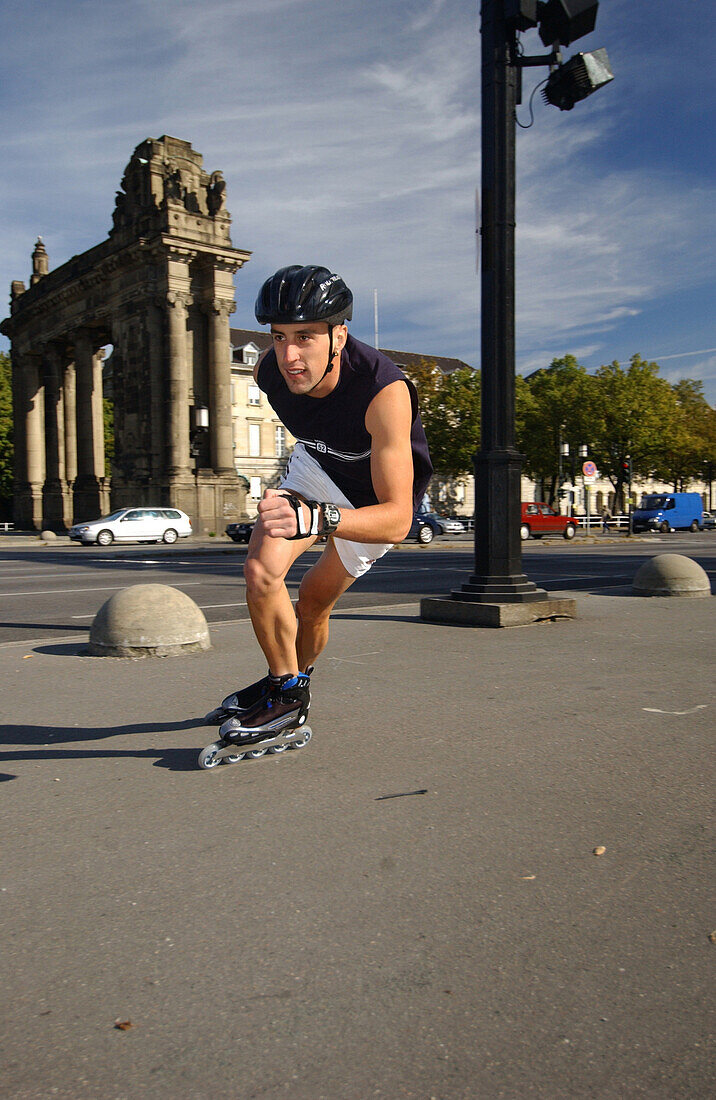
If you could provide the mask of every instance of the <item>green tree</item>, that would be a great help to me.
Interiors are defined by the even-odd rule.
[[[674,491],[682,491],[688,487],[688,481],[695,478],[710,480],[716,460],[716,412],[703,397],[703,384],[699,381],[683,379],[672,387],[676,402],[675,421],[669,436],[669,445],[664,447],[655,466],[655,476],[673,483]]]
[[[11,519],[13,491],[13,458],[14,452],[12,394],[11,359],[7,353],[0,353],[0,517],[7,520]]]
[[[560,445],[569,445],[569,456],[563,464],[563,477],[565,481],[572,475],[572,462],[576,461],[580,445],[586,444],[590,449],[601,430],[597,392],[594,378],[577,361],[572,354],[553,360],[549,368],[537,371],[527,379],[517,379],[516,394],[516,444],[525,456],[525,473],[543,483],[543,494],[552,504],[559,488]]]
[[[664,455],[676,447],[678,416],[677,400],[673,389],[666,380],[658,377],[659,366],[634,354],[626,370],[616,361],[601,367],[596,372],[599,418],[601,430],[593,445],[592,456],[602,474],[613,483],[617,509],[624,509],[624,490],[625,486],[624,463],[627,458],[631,459],[632,476],[641,477],[661,476]]]
[[[480,444],[480,372],[467,367],[444,374],[433,361],[425,359],[416,367],[411,367],[410,374],[418,390],[421,414],[436,474],[444,478],[456,478],[472,472],[474,455]]]

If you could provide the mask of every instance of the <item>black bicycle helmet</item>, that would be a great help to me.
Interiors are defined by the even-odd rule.
[[[255,303],[255,315],[259,324],[277,323],[284,324],[318,321],[326,322],[329,326],[338,325],[352,318],[353,295],[341,278],[324,267],[313,265],[305,266],[293,265],[279,270],[263,284]]]

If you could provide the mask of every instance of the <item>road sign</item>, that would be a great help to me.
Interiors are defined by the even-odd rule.
[[[584,463],[582,469],[585,477],[590,477],[595,478],[597,475],[597,470],[596,466],[594,462],[589,460]]]

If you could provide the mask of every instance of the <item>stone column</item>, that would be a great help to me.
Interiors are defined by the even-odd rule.
[[[40,366],[38,356],[33,354],[22,355],[21,364],[21,385],[25,446],[25,471],[27,479],[18,492],[19,520],[21,525],[41,529],[42,523],[42,489],[45,473],[44,432],[43,421],[44,389],[40,380]]]
[[[186,349],[187,337],[187,306],[190,300],[188,295],[170,290],[166,299],[168,315],[168,407],[166,420],[167,430],[165,471],[171,477],[191,477],[190,460],[189,381]]]
[[[93,356],[93,387],[92,400],[94,432],[94,455],[95,469],[100,488],[100,514],[105,515],[110,511],[109,487],[106,478],[104,420],[103,365],[105,354],[103,349],[99,349]]]
[[[73,521],[73,496],[74,484],[77,477],[77,439],[76,416],[76,371],[74,362],[69,362],[64,365],[63,380],[64,433],[64,462],[65,468],[64,505],[65,525],[71,525]]]
[[[163,375],[164,318],[162,309],[152,300],[146,299],[146,328],[148,344],[149,390],[149,422],[151,429],[148,447],[151,492],[161,494],[162,474],[165,462],[165,449],[164,442],[167,431],[166,424],[165,387]],[[153,499],[161,499],[158,494]]]
[[[94,453],[94,466],[97,478],[105,478],[104,408],[103,403],[103,372],[104,350],[100,349],[93,356],[92,420],[96,429],[93,433]]]
[[[211,466],[217,474],[234,473],[234,465],[231,412],[231,375],[229,315],[235,310],[235,304],[230,301],[215,300],[205,306],[209,321],[208,345],[209,353],[208,371],[209,381],[209,425]]]
[[[89,332],[80,330],[75,337],[76,401],[77,476],[75,481],[73,495],[74,522],[96,518],[101,514],[101,494],[95,454],[96,436],[101,427],[95,420],[94,381],[94,356],[92,339]]]
[[[43,489],[43,517],[42,524],[44,529],[59,530],[64,529],[64,517],[62,483],[64,468],[64,455],[62,446],[64,430],[60,377],[60,366],[58,354],[54,348],[48,348],[44,358],[45,422],[45,438],[46,474]]]

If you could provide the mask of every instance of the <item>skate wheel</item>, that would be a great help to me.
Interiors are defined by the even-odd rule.
[[[268,750],[269,754],[275,755],[280,754],[286,751],[289,746],[286,744],[276,744],[278,745],[271,746]]]
[[[245,755],[244,753],[237,753],[222,757],[224,763],[229,764],[233,764],[239,762],[243,760]]]
[[[215,767],[219,764],[221,759],[218,755],[221,746],[216,743],[212,743],[204,748],[200,753],[198,759],[198,764],[201,769],[211,769]]]
[[[301,749],[312,739],[312,729],[308,726],[304,726],[301,730],[301,736],[292,742],[290,747],[294,749]]]
[[[264,747],[250,750],[245,754],[248,758],[253,759],[258,759],[264,756],[268,752],[268,748]]]

